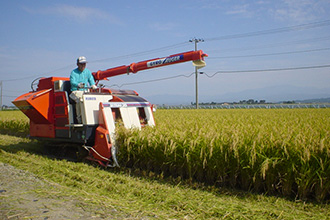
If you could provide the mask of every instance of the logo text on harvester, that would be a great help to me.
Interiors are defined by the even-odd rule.
[[[169,63],[175,62],[181,60],[183,60],[183,55],[179,55],[175,56],[159,59],[147,62],[147,66],[149,67],[153,67]]]
[[[96,97],[85,97],[85,100],[91,101],[92,100],[96,100]]]

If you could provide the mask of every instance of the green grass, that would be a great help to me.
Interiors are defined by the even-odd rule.
[[[129,169],[115,170],[111,169],[105,170],[83,163],[76,163],[63,160],[50,159],[42,155],[40,143],[25,138],[6,135],[0,135],[0,161],[31,172],[41,178],[61,186],[59,192],[49,192],[54,189],[43,189],[42,193],[48,193],[61,199],[63,195],[69,195],[98,210],[100,216],[107,217],[108,210],[115,209],[132,219],[147,217],[151,219],[330,219],[329,206],[298,201],[291,201],[281,198],[259,194],[253,194],[240,191],[227,190],[220,187],[208,187],[196,184],[185,184],[184,181],[163,179],[158,176],[153,176],[151,172],[142,175]]]

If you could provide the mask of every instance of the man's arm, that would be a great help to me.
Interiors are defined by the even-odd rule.
[[[91,72],[90,72],[88,69],[89,73],[88,81],[90,85],[91,86],[95,85],[95,81],[93,76]]]
[[[78,83],[76,76],[75,78],[75,74],[73,70],[70,75],[70,81],[71,87],[71,91],[73,91],[77,90],[77,89],[79,82]]]

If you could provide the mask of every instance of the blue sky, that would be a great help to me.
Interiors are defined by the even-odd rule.
[[[210,56],[206,60],[207,66],[199,70],[205,73],[199,75],[199,102],[217,101],[236,101],[251,98],[273,101],[280,99],[292,99],[300,98],[299,94],[303,90],[307,98],[315,96],[330,96],[330,68],[321,68],[250,72],[243,72],[247,70],[264,70],[322,66],[330,64],[330,0],[289,0],[267,1],[222,0],[142,1],[107,1],[103,0],[87,1],[69,1],[17,0],[7,1],[1,0],[0,5],[0,78],[3,84],[3,104],[8,105],[19,95],[29,91],[31,82],[36,78],[54,76],[68,77],[72,69],[76,67],[75,63],[77,56],[85,55],[89,62],[87,66],[92,72],[153,58],[162,57],[181,52],[194,50],[194,44],[188,41],[194,37],[204,39],[197,46]],[[129,89],[135,90],[142,96],[157,104],[168,103],[170,99],[175,103],[189,103],[195,101],[195,85],[194,68],[190,62],[139,72],[130,76],[125,75],[114,77],[103,83],[114,88]],[[157,80],[151,83],[141,83],[149,80]],[[166,80],[161,79],[182,76]]]

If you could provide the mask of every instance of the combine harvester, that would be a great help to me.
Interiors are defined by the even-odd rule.
[[[69,78],[59,77],[40,78],[36,89],[33,88],[34,82],[31,85],[32,91],[20,96],[13,101],[13,104],[21,110],[30,120],[30,137],[45,140],[50,140],[66,144],[77,144],[79,152],[87,150],[86,158],[93,161],[97,161],[101,165],[107,167],[112,167],[119,166],[116,157],[118,147],[115,141],[115,131],[116,123],[119,119],[126,128],[136,128],[140,129],[146,126],[155,126],[153,114],[152,105],[143,98],[139,96],[137,92],[130,90],[114,90],[101,86],[94,90],[90,88],[84,93],[82,103],[81,101],[82,124],[78,124],[76,120],[75,103],[69,97],[71,91]],[[200,50],[198,51],[191,51],[173,55],[163,58],[158,58],[130,64],[92,73],[96,83],[107,78],[123,74],[135,73],[139,71],[169,65],[190,61],[197,67],[201,67],[205,66],[204,57],[208,56]]]

